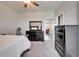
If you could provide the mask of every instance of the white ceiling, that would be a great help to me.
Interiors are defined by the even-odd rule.
[[[40,1],[36,2],[39,4],[39,7],[34,6],[33,4],[29,4],[27,8],[24,8],[24,2],[22,1],[0,1],[0,3],[1,3],[10,8],[17,12],[25,12],[23,13],[27,12],[31,12],[42,11],[55,11],[62,2],[63,1]]]

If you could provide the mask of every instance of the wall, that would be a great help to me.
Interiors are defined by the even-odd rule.
[[[17,14],[12,10],[8,8],[1,4],[0,5],[0,34],[9,34],[7,35],[12,34],[16,34],[17,21],[17,20],[16,17],[17,19]]]
[[[65,1],[65,3],[64,1],[56,11],[56,19],[59,15],[63,14],[63,18],[62,25],[77,25],[77,2],[73,1]]]

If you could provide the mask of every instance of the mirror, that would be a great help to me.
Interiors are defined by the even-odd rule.
[[[42,30],[42,21],[29,21],[29,29],[32,30]]]

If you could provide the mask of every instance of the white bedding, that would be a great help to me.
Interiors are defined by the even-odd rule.
[[[23,51],[29,49],[31,47],[31,43],[30,42],[27,38],[28,37],[23,36],[9,35],[0,35],[0,57],[19,57],[22,53]]]

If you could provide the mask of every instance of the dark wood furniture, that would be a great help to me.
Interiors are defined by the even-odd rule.
[[[42,31],[26,31],[26,35],[28,35],[28,39],[31,41],[44,41],[44,32]]]
[[[56,26],[55,29],[55,48],[58,52],[60,55],[61,56],[65,56],[65,30],[64,26]]]
[[[26,35],[27,35],[30,41],[44,41],[44,31],[42,31],[42,21],[29,21],[29,31],[26,31]]]
[[[70,57],[77,57],[78,55],[78,25],[62,25],[60,26],[56,26],[55,29],[55,48],[58,52],[60,55],[60,56],[65,57],[63,56]]]

